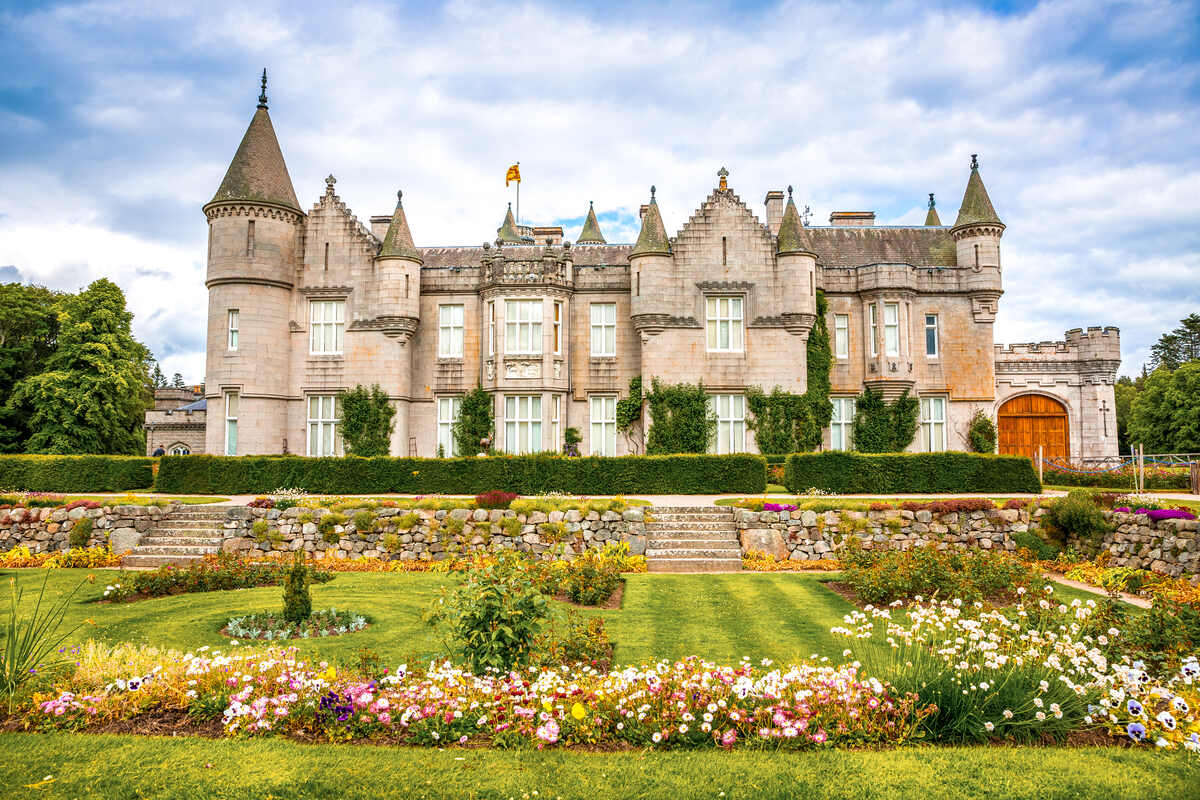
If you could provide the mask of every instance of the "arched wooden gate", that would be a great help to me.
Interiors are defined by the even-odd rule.
[[[1043,449],[1043,457],[1048,460],[1070,461],[1068,418],[1066,407],[1058,401],[1046,396],[1030,394],[1011,398],[1000,407],[998,417],[999,453],[1004,454],[1026,455],[1036,460],[1039,444]]]

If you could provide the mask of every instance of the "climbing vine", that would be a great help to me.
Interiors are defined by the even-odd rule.
[[[341,431],[346,454],[364,457],[388,456],[390,438],[394,425],[395,410],[392,406],[387,395],[376,383],[369,390],[360,384],[352,390],[340,392],[337,397],[341,412]]]
[[[969,425],[967,438],[973,452],[984,453],[994,453],[996,444],[997,434],[996,427],[989,417],[982,411],[977,410]]]
[[[856,401],[853,435],[854,449],[859,452],[868,453],[901,452],[912,442],[918,423],[919,401],[905,391],[903,395],[889,404],[879,392],[866,388]]]
[[[628,396],[619,400],[616,405],[616,422],[617,430],[625,437],[631,452],[640,452],[642,443],[641,430],[643,402],[642,381],[641,375],[637,375],[630,379]]]
[[[475,389],[463,395],[458,419],[454,423],[451,429],[459,455],[471,455],[482,450],[481,440],[490,439],[494,429],[494,415],[492,397],[478,383]]]
[[[710,407],[707,393],[702,382],[695,384],[665,384],[653,377],[650,392],[645,394],[651,421],[646,451],[650,454],[703,453],[707,452],[710,440],[716,435],[717,419]]]

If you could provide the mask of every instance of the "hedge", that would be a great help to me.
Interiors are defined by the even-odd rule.
[[[547,454],[543,455],[433,459],[411,458],[313,458],[286,456],[168,456],[161,458],[156,487],[160,492],[218,494],[268,493],[279,488],[299,488],[311,493],[340,494],[396,493],[415,494],[477,494],[494,489],[528,495],[555,492],[592,495],[763,492],[766,486],[766,463],[762,457],[748,454],[597,457],[570,458]]]
[[[154,459],[145,457],[94,455],[70,456],[46,455],[0,455],[0,490],[52,492],[122,491],[152,488],[154,480],[153,469]]]
[[[1121,469],[1097,473],[1069,472],[1057,470],[1047,466],[1044,470],[1043,476],[1046,484],[1050,485],[1080,487],[1133,491],[1135,478],[1133,466],[1126,466]],[[1170,470],[1152,465],[1145,468],[1144,483],[1146,491],[1181,491],[1186,492],[1190,490],[1190,477],[1186,468]]]
[[[802,493],[812,488],[839,494],[925,493],[964,492],[1041,492],[1041,487],[1030,459],[1022,456],[1006,456],[960,452],[870,454],[835,451],[813,454],[793,454],[788,457],[785,472],[786,485],[791,492]]]

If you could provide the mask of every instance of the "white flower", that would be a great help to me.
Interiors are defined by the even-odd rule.
[[[652,741],[657,744],[662,741],[662,737],[661,733],[656,731],[652,736]]]
[[[1035,718],[1039,721],[1044,721],[1046,718],[1045,712],[1039,711],[1035,714]]]
[[[1005,709],[1002,714],[1005,719],[1013,719],[1013,712],[1009,709]]]
[[[993,722],[988,721],[984,723],[985,730],[990,733],[994,730],[994,726]]]

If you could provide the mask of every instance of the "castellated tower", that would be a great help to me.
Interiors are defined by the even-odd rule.
[[[776,267],[783,279],[779,281],[783,291],[783,303],[782,318],[789,333],[800,335],[806,340],[816,319],[816,277],[817,257],[792,198],[792,187],[788,186],[788,202],[784,210],[776,242]]]
[[[955,224],[950,230],[956,244],[956,259],[958,268],[970,270],[963,286],[969,290],[976,322],[993,322],[1002,290],[1000,251],[1000,241],[1005,227],[996,214],[979,173],[977,157],[972,155],[971,170],[968,182]]]
[[[303,218],[268,112],[265,69],[258,106],[215,197],[203,209],[208,221],[209,235],[206,284],[209,300],[206,381],[209,415],[206,442],[207,452],[221,454],[277,453],[287,447],[287,398],[290,393],[289,348],[289,322],[298,244]]]
[[[422,258],[414,244],[402,203],[402,192],[398,191],[396,207],[376,260],[376,324],[385,336],[399,343],[399,348],[390,348],[390,357],[384,361],[386,368],[385,384],[394,398],[401,398],[393,432],[390,450],[394,455],[404,453],[409,434],[409,418],[408,399],[411,395],[412,361],[411,348],[408,344],[418,327],[420,312],[420,290]]]

